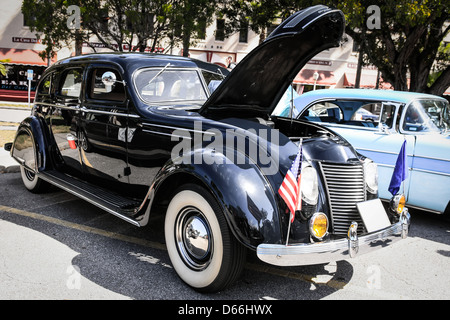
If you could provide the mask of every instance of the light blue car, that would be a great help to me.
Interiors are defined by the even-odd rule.
[[[405,193],[407,207],[414,207],[437,213],[450,213],[450,109],[448,101],[437,96],[418,93],[391,91],[356,89],[327,89],[308,92],[300,96],[290,92],[274,111],[273,115],[291,116],[318,123],[332,129],[350,142],[359,153],[371,159],[378,164],[379,196],[384,199],[390,199],[392,196],[388,190],[393,171],[402,143],[407,140],[406,149],[409,173],[400,191]],[[366,110],[375,116],[361,118],[361,113],[367,114]],[[292,98],[294,107],[288,101]]]

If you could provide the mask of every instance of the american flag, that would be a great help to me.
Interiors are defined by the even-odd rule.
[[[291,215],[291,222],[293,222],[295,215],[296,210],[301,210],[301,197],[300,193],[301,177],[302,151],[302,141],[301,139],[298,153],[291,167],[287,173],[278,191],[280,195],[283,199],[287,205],[290,211]]]

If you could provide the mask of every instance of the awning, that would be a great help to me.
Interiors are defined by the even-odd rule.
[[[335,79],[334,74],[332,71],[315,70],[308,69],[304,69],[299,72],[295,78],[293,82],[295,84],[314,84],[328,86],[337,84]],[[316,71],[319,75],[317,82],[314,79],[314,74]]]
[[[28,92],[26,91],[8,90],[0,89],[0,101],[22,102],[28,102]],[[35,96],[35,92],[31,90],[30,95],[30,102],[33,103]]]
[[[8,59],[10,64],[32,65],[36,65],[47,66],[47,58],[44,62],[39,55],[40,52],[36,50],[28,49],[3,48],[0,48],[0,60]],[[51,62],[56,62],[53,58]]]
[[[374,88],[376,87],[377,77],[376,75],[371,75],[361,74],[360,81],[360,88]],[[346,87],[355,87],[356,79],[356,74],[354,73],[344,73],[343,86]]]

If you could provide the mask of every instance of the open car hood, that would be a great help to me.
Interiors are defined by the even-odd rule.
[[[217,115],[221,114],[231,116],[270,115],[281,97],[302,67],[314,56],[323,50],[339,46],[344,31],[345,23],[344,15],[340,10],[332,9],[322,5],[307,8],[292,15],[276,28],[265,41],[253,50],[238,64],[213,93],[200,110],[201,115]]]

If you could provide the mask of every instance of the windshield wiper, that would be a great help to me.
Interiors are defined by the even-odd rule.
[[[148,83],[147,85],[151,83],[160,75],[165,71],[170,64],[169,62],[168,64],[163,67]]]

